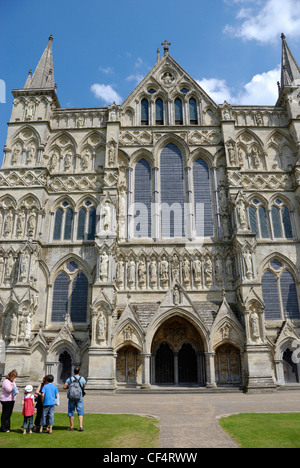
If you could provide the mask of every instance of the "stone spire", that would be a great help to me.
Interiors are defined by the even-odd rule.
[[[53,63],[52,48],[52,44],[53,36],[51,35],[48,42],[46,49],[45,49],[41,58],[31,79],[30,80],[31,75],[28,76],[26,83],[24,88],[44,89],[53,88],[55,87],[54,78]]]
[[[282,41],[282,57],[281,80],[281,90],[286,86],[295,86],[300,85],[300,69],[287,43],[286,38],[284,34],[281,35]]]

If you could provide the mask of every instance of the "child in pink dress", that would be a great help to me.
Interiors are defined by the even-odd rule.
[[[24,390],[24,395],[22,401],[23,410],[22,415],[24,416],[23,429],[23,435],[26,434],[26,430],[29,429],[29,433],[32,434],[33,422],[33,418],[35,410],[34,409],[35,394],[31,393],[33,392],[33,388],[31,385],[27,385]]]

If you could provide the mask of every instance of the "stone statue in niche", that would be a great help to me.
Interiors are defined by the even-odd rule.
[[[125,341],[132,341],[133,337],[134,330],[129,324],[123,331],[124,342]]]
[[[67,153],[64,159],[64,167],[65,171],[69,172],[68,171],[70,170],[72,163],[72,155],[71,153]]]
[[[201,282],[201,261],[199,259],[195,259],[193,263],[193,267],[194,279],[195,283],[197,283]]]
[[[222,116],[223,120],[230,120],[231,118],[231,116],[230,111],[228,107],[225,107],[222,111]]]
[[[251,314],[250,317],[250,325],[251,335],[253,340],[256,341],[259,339],[260,339],[260,334],[259,317],[256,309],[253,309]]]
[[[244,159],[243,150],[242,152],[241,148],[239,148],[238,153],[238,161],[241,168],[243,168],[244,164]]]
[[[35,105],[33,101],[29,101],[26,106],[25,115],[25,119],[28,120],[32,120],[34,116],[35,110]]]
[[[15,344],[16,342],[18,330],[18,320],[16,311],[11,311],[13,312],[8,313],[5,320],[4,330],[3,334],[4,340],[11,343],[11,344]]]
[[[124,263],[123,261],[119,261],[117,264],[116,273],[116,281],[119,286],[123,286],[124,284],[124,274],[125,272],[124,267]]]
[[[252,279],[253,277],[252,257],[252,255],[250,251],[248,250],[244,252],[243,251],[243,256],[245,268],[245,274],[248,279]]]
[[[102,311],[101,311],[98,318],[97,323],[96,337],[97,341],[105,341],[106,339],[106,319]]]
[[[33,237],[35,234],[36,227],[37,221],[37,216],[35,212],[36,211],[32,211],[28,219],[27,228],[27,233],[28,237]]]
[[[113,140],[111,140],[108,145],[108,164],[110,167],[115,166],[116,158],[116,142]]]
[[[106,252],[104,251],[101,256],[100,263],[100,280],[103,282],[107,282],[108,280],[108,272],[109,262],[109,258]]]
[[[58,167],[59,157],[57,153],[55,151],[50,158],[49,168],[50,172],[52,172],[56,171]]]
[[[222,216],[221,223],[222,223],[223,237],[225,239],[229,239],[230,237],[230,226],[229,217],[227,216]]]
[[[228,256],[226,259],[225,265],[226,277],[227,282],[232,282],[233,280],[233,265],[232,258]]]
[[[179,305],[181,302],[180,291],[178,286],[176,285],[173,290],[173,301],[174,305]]]
[[[77,122],[77,127],[79,128],[83,128],[85,123],[85,120],[83,116],[79,116],[81,117],[78,117]]]
[[[165,72],[161,79],[161,80],[164,85],[168,87],[172,85],[175,80],[174,76],[169,72]]]
[[[111,122],[116,122],[119,118],[119,112],[118,107],[114,101],[113,104],[109,107],[108,114],[108,121]]]
[[[255,145],[252,149],[252,156],[253,166],[255,169],[259,169],[261,165],[261,162],[258,148]]]
[[[238,218],[239,226],[242,230],[244,230],[248,228],[247,217],[245,204],[243,200],[240,200],[237,205],[237,214]]]
[[[88,149],[87,148],[83,154],[82,153],[81,160],[81,167],[83,171],[88,171],[90,164],[90,153]]]
[[[226,143],[227,147],[229,160],[229,162],[231,166],[235,166],[236,164],[236,151],[235,144],[230,140]]]
[[[230,328],[229,324],[225,324],[221,329],[222,337],[223,340],[230,339],[231,326]]]
[[[128,265],[127,274],[128,279],[128,283],[130,287],[133,287],[135,283],[135,274],[136,268],[135,261],[132,259],[131,259]]]
[[[16,228],[17,235],[18,237],[22,237],[24,233],[25,226],[25,222],[26,218],[25,211],[23,210],[22,209],[18,216],[17,221],[17,230]]]
[[[221,214],[223,214],[227,212],[228,206],[228,201],[226,188],[223,186],[221,186],[219,192],[220,210]]]
[[[208,255],[205,259],[204,264],[204,275],[206,286],[210,286],[212,283],[212,278],[213,280],[212,273],[212,262],[209,256]]]
[[[13,255],[12,254],[7,258],[6,262],[5,271],[5,283],[9,283],[12,281],[13,277],[15,263]]]
[[[111,230],[112,218],[112,208],[111,203],[107,200],[106,200],[103,206],[102,211],[102,221],[103,231],[108,232],[112,231]]]
[[[26,317],[26,325],[25,334],[25,338],[27,341],[30,340],[31,330],[32,317],[33,315],[32,313],[28,313]]]
[[[146,283],[146,265],[144,260],[143,259],[139,262],[138,267],[138,279],[141,286],[144,286]]]
[[[38,273],[39,261],[38,254],[35,252],[33,252],[31,259],[31,263],[30,280],[36,282],[37,281]]]
[[[216,281],[218,284],[222,284],[223,282],[223,264],[222,259],[221,257],[217,257],[215,261],[215,275]]]
[[[20,155],[22,150],[21,145],[18,143],[15,147],[13,151],[11,162],[12,165],[17,165],[19,162]]]
[[[190,281],[190,263],[188,259],[186,257],[183,262],[182,269],[183,282],[185,283],[189,283]]]
[[[33,144],[29,147],[28,151],[27,160],[27,164],[30,165],[34,164],[35,163],[36,155],[36,148]]]
[[[169,279],[169,266],[165,256],[163,258],[160,265],[160,276],[162,283],[167,283]]]
[[[13,213],[10,209],[6,215],[4,225],[4,235],[5,237],[9,237],[12,233],[13,227]]]
[[[172,267],[172,279],[174,280],[179,279],[180,264],[177,255],[175,255],[173,256]]]
[[[29,252],[24,252],[21,256],[20,275],[20,282],[26,282],[28,279],[29,268],[30,262],[30,255],[27,253]]]
[[[155,260],[151,260],[150,267],[150,283],[152,286],[157,284],[157,264]]]

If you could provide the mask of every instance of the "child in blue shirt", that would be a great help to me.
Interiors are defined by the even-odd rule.
[[[55,404],[55,400],[59,395],[57,387],[53,384],[54,378],[51,374],[46,377],[46,382],[41,392],[41,397],[43,404],[43,412],[41,420],[40,433],[44,432],[43,431],[43,426],[45,426],[47,420],[49,425],[49,434],[51,434],[54,423]]]

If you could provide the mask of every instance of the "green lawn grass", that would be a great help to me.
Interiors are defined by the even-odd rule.
[[[71,432],[66,430],[69,426],[69,420],[66,414],[58,413],[55,414],[55,422],[52,434],[45,433],[41,434],[37,433],[22,435],[23,430],[21,427],[23,423],[22,413],[14,412],[11,421],[11,433],[0,433],[0,448],[157,448],[159,435],[158,421],[154,418],[131,415],[118,415],[86,414],[84,417],[84,432],[80,432],[76,429]],[[75,415],[75,428],[77,423]]]
[[[260,413],[246,413],[244,414],[232,415],[219,420],[221,426],[237,443],[242,448],[300,448],[300,413],[282,413],[278,414]]]

